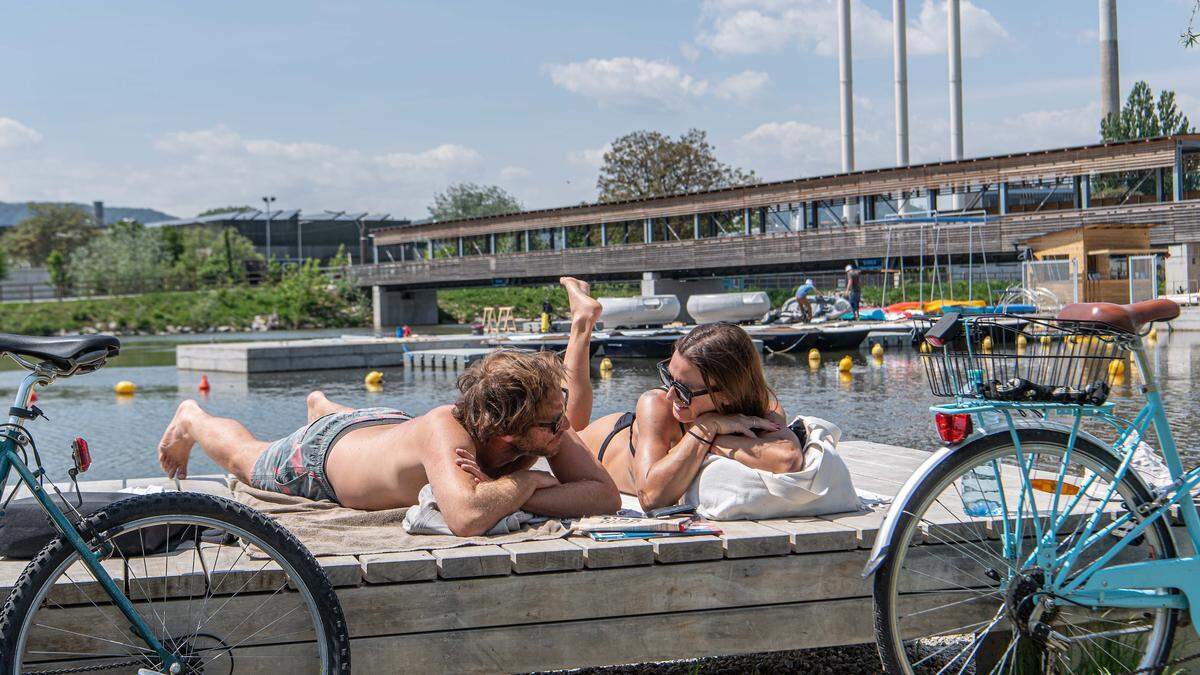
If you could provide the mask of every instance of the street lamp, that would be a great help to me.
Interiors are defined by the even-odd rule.
[[[265,205],[266,221],[266,256],[269,264],[271,258],[271,203],[277,200],[275,196],[264,196],[262,199]]]

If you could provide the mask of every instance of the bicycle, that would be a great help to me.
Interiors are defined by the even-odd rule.
[[[294,536],[261,514],[230,499],[192,492],[163,492],[120,499],[85,517],[54,483],[45,484],[45,471],[34,439],[26,423],[46,416],[30,399],[35,390],[59,379],[96,371],[121,350],[118,338],[103,335],[45,338],[0,334],[0,351],[30,371],[21,381],[7,423],[0,425],[0,495],[13,469],[53,524],[58,535],[30,561],[14,585],[0,614],[0,673],[65,673],[112,671],[144,673],[308,672],[349,673],[350,652],[347,628],[336,594],[317,562]],[[74,467],[68,471],[81,505],[77,476],[91,465],[90,449],[78,438],[73,445]],[[13,489],[0,512],[16,493]]]
[[[947,316],[924,333],[921,357],[934,395],[954,400],[931,408],[940,438],[946,443],[905,482],[884,521],[863,576],[872,575],[876,642],[884,668],[888,673],[1160,672],[1166,665],[1177,625],[1188,610],[1193,626],[1200,626],[1200,557],[1179,557],[1167,518],[1180,516],[1194,550],[1200,550],[1200,518],[1190,493],[1200,482],[1200,467],[1185,472],[1171,432],[1142,331],[1153,322],[1176,318],[1180,308],[1166,299],[1127,305],[1100,303],[1068,305],[1053,319],[1009,315]],[[1145,403],[1131,420],[1119,416],[1108,396],[1112,387],[1123,387],[1135,369],[1142,375]],[[1169,478],[1150,485],[1134,466],[1146,461],[1150,428],[1158,440]],[[1094,425],[1111,430],[1115,439],[1105,442],[1089,429]]]

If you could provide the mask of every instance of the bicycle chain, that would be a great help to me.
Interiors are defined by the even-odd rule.
[[[36,675],[62,675],[70,673],[91,672],[106,670],[134,665],[145,665],[145,659],[137,659],[124,662],[120,662],[90,666],[42,671],[36,671]]]

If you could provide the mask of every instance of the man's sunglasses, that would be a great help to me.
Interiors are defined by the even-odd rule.
[[[563,402],[563,410],[550,421],[542,422],[535,422],[532,426],[542,427],[552,432],[557,432],[567,411],[568,390],[564,388],[562,390],[564,404]]]
[[[674,387],[678,397],[685,406],[690,406],[694,398],[715,392],[717,390],[710,388],[705,388],[694,390],[682,383],[676,380],[670,375],[668,367],[670,359],[666,359],[658,362],[657,367],[661,382],[668,391]]]

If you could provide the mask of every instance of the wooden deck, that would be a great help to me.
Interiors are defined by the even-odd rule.
[[[887,507],[875,511],[822,517],[722,523],[725,535],[603,543],[580,538],[422,552],[321,558],[321,563],[339,591],[353,641],[353,663],[357,672],[521,672],[872,642],[871,588],[861,573]],[[845,441],[839,448],[861,489],[892,495],[928,453],[861,441]],[[0,598],[5,596],[26,562],[0,560]],[[227,494],[220,477],[185,480],[185,488]],[[88,490],[165,483],[164,479],[95,482]],[[162,592],[189,593],[188,584],[179,576],[160,579]],[[285,672],[288,651],[264,646],[265,652],[280,655],[271,672]]]

